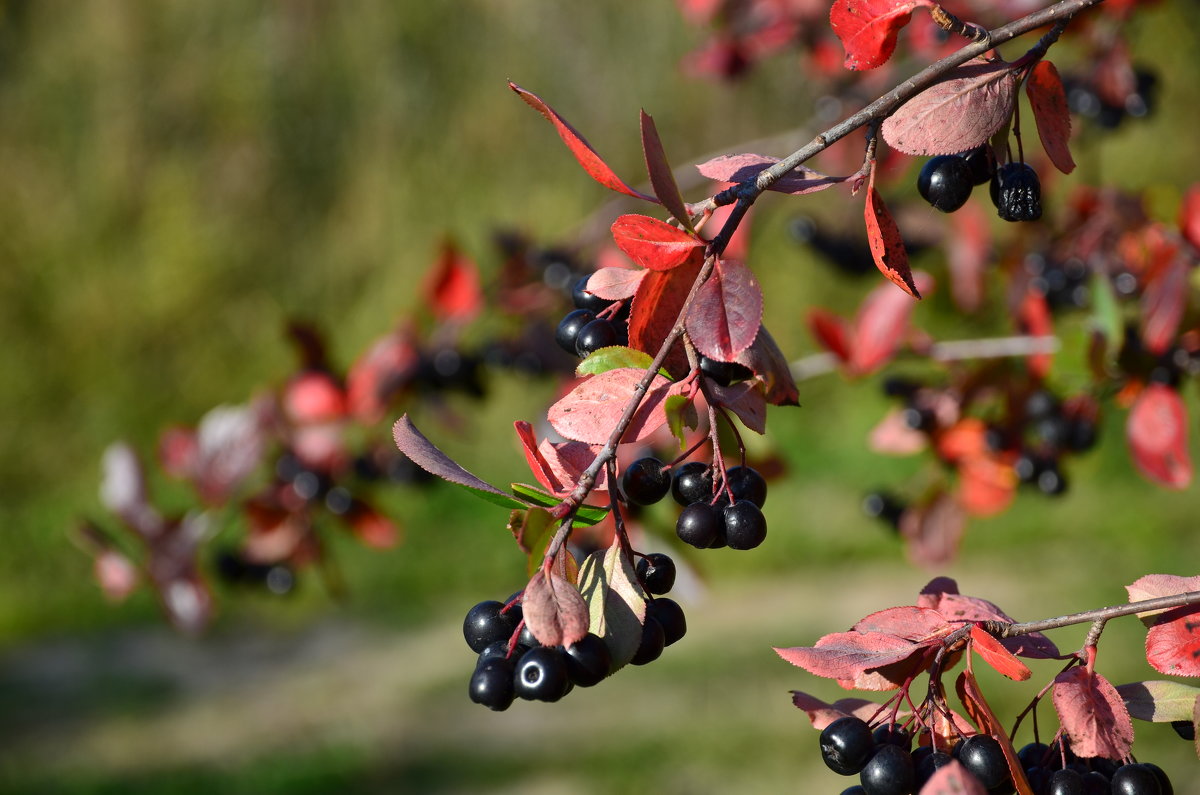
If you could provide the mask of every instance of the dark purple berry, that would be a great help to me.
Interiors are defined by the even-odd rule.
[[[672,599],[659,597],[649,602],[647,606],[647,616],[656,620],[663,627],[665,645],[669,646],[681,639],[686,633],[687,627],[685,615],[679,604]]]
[[[600,682],[610,673],[612,664],[611,653],[602,638],[589,632],[585,637],[563,650],[563,655],[568,677],[571,682],[582,687],[590,687]]]
[[[843,790],[839,795],[866,795],[866,792],[861,785],[854,785]]]
[[[709,502],[713,496],[713,477],[711,467],[699,461],[692,461],[674,468],[671,489],[673,498],[682,506],[688,506],[697,502]]]
[[[1174,795],[1174,791],[1172,783],[1164,770],[1155,764],[1151,763],[1141,763],[1143,767],[1147,768],[1153,773],[1159,784],[1161,795]]]
[[[625,468],[620,479],[620,490],[628,502],[638,505],[647,506],[659,502],[671,489],[672,479],[670,473],[659,459],[652,457],[644,457],[635,461]]]
[[[1111,789],[1112,795],[1162,795],[1158,780],[1153,771],[1141,764],[1127,764],[1118,769],[1111,778]]]
[[[907,750],[911,748],[911,737],[909,732],[901,725],[897,723],[890,723],[876,727],[873,732],[873,739],[876,745],[892,744]]]
[[[599,349],[616,345],[618,341],[618,332],[613,323],[606,319],[595,319],[580,329],[576,339],[575,353],[583,359]]]
[[[828,768],[841,775],[852,775],[861,771],[875,747],[870,727],[861,719],[850,715],[837,719],[822,730],[819,740],[822,758]]]
[[[734,383],[747,380],[755,374],[746,366],[736,362],[721,362],[701,355],[700,360],[700,369],[703,374],[720,386],[729,386]]]
[[[931,431],[936,425],[936,415],[931,409],[909,406],[903,410],[902,415],[903,420],[906,425],[913,430],[922,431]]]
[[[1040,184],[1036,171],[1025,163],[1013,162],[1000,167],[993,178],[991,188],[993,202],[998,209],[1000,218],[1012,222],[1038,220],[1042,214]]]
[[[988,152],[989,147],[985,144],[975,149],[971,150],[963,156],[970,172],[972,184],[977,186],[989,182],[995,165]]]
[[[757,505],[749,501],[739,501],[725,508],[723,515],[726,541],[729,547],[736,550],[749,550],[757,547],[765,540],[767,529],[766,520]]]
[[[999,742],[989,735],[975,735],[964,740],[956,749],[957,758],[980,782],[987,790],[1003,783],[1009,775],[1007,761]]]
[[[522,627],[518,640],[519,644],[528,648],[533,648],[540,647],[542,644],[533,634],[527,622]]]
[[[519,609],[514,608],[502,613],[503,603],[496,601],[484,601],[472,607],[464,619],[463,630],[465,640],[472,651],[479,653],[492,643],[501,640],[508,640],[516,630],[521,617]]]
[[[705,502],[695,502],[683,509],[677,521],[676,530],[678,537],[687,544],[701,549],[710,547],[722,529],[724,521],[722,515],[712,506]]]
[[[596,319],[595,314],[589,310],[577,309],[567,314],[560,323],[556,330],[555,339],[558,345],[565,351],[573,356],[578,355],[576,345],[581,330]]]
[[[1066,492],[1068,487],[1068,481],[1058,467],[1056,462],[1040,470],[1037,475],[1036,482],[1039,490],[1048,496],[1059,496]]]
[[[863,767],[860,774],[860,782],[867,795],[910,795],[915,784],[915,772],[911,756],[906,750],[891,744],[875,746],[874,752]]]
[[[581,277],[574,282],[572,289],[572,299],[575,306],[579,309],[584,309],[596,313],[608,308],[612,302],[590,293],[586,289],[590,274]]]
[[[1083,774],[1082,778],[1085,795],[1108,795],[1117,792],[1111,788],[1109,779],[1102,774],[1096,771],[1092,771]]]
[[[505,660],[492,659],[478,666],[472,675],[469,685],[469,695],[472,701],[485,706],[494,711],[504,711],[509,707],[514,699],[514,679],[513,666]]]
[[[948,754],[941,751],[936,751],[917,757],[917,753],[913,752],[916,784],[914,790],[919,791],[940,768],[949,764],[954,759]]]
[[[898,526],[905,507],[901,501],[892,495],[884,492],[874,492],[869,494],[863,499],[862,508],[865,514],[870,517],[879,519],[889,524],[894,528]]]
[[[565,693],[568,685],[567,666],[558,648],[538,646],[526,652],[517,663],[513,680],[516,695],[522,699],[549,702],[559,701]]]
[[[1038,742],[1030,742],[1017,751],[1017,757],[1023,767],[1037,767],[1042,765],[1044,761],[1049,758],[1049,746],[1044,743]]]
[[[662,553],[652,553],[638,559],[636,566],[637,577],[649,593],[656,595],[666,594],[670,591],[674,584],[676,576],[676,568],[672,558]]]
[[[654,618],[648,615],[643,623],[641,642],[630,663],[634,665],[644,665],[654,661],[660,657],[666,644],[664,630],[661,624]]]
[[[755,504],[760,508],[764,506],[767,495],[767,484],[764,478],[753,468],[746,466],[735,466],[726,471],[727,484],[736,501],[746,500]]]
[[[935,208],[946,213],[954,212],[963,206],[971,193],[973,185],[973,175],[970,167],[963,157],[956,155],[943,155],[932,158],[925,163],[918,177],[917,184],[919,194]]]

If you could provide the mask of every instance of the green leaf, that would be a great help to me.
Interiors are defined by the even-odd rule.
[[[1109,350],[1116,351],[1123,341],[1123,326],[1122,313],[1109,278],[1105,273],[1094,273],[1091,280],[1090,291],[1092,302],[1092,310],[1090,318],[1091,327],[1102,334],[1108,343]]]
[[[1166,680],[1152,680],[1121,685],[1116,688],[1124,701],[1131,716],[1140,720],[1155,722],[1191,721],[1200,693],[1200,688],[1189,686],[1178,682]]]
[[[531,485],[519,483],[511,483],[510,487],[513,493],[519,498],[530,504],[547,508],[552,508],[561,503],[562,499]],[[608,508],[598,506],[582,505],[577,511],[575,521],[576,525],[584,527],[593,525],[604,519],[608,512]]]
[[[698,423],[698,418],[692,401],[683,395],[670,395],[664,402],[664,410],[666,414],[670,431],[680,442],[680,451],[684,449],[686,442],[684,427],[695,428]]]
[[[654,362],[652,358],[648,353],[624,346],[611,346],[596,350],[581,362],[576,369],[576,376],[597,375],[611,370],[623,368],[635,368],[645,370]]]
[[[534,572],[540,568],[547,548],[553,536],[557,524],[548,511],[536,507],[521,511],[513,511],[509,518],[508,528],[527,557],[527,576],[532,577]]]
[[[641,643],[643,623],[646,611],[646,598],[638,582],[634,568],[621,548],[619,537],[615,539],[608,549],[595,551],[585,559],[579,574],[579,589],[589,607],[591,632],[603,638],[611,653],[614,672],[628,663],[633,657]]]

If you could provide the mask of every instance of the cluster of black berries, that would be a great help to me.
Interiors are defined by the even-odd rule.
[[[1090,291],[1088,283],[1090,272],[1085,262],[1076,256],[1061,262],[1040,253],[1032,253],[1026,256],[1024,263],[1025,270],[1030,279],[1030,287],[1044,296],[1051,310],[1086,308],[1090,302]]]
[[[1133,325],[1127,325],[1124,330],[1124,340],[1118,356],[1118,366],[1127,376],[1140,379],[1149,383],[1163,384],[1177,389],[1185,376],[1200,376],[1200,351],[1193,350],[1177,345],[1158,355],[1147,349],[1138,328]]]
[[[628,329],[629,301],[621,302],[619,306],[612,302],[598,297],[586,290],[588,276],[582,276],[574,282],[571,292],[572,299],[576,309],[567,314],[558,325],[555,335],[556,342],[568,353],[583,358],[604,347],[628,344]]]
[[[806,215],[798,215],[789,223],[789,230],[794,240],[810,251],[820,255],[820,259],[838,271],[854,277],[877,276],[878,272],[870,249],[865,239],[858,230],[853,235],[845,230],[830,231],[813,217]],[[915,257],[930,246],[931,239],[905,236],[903,242],[910,257]]]
[[[1056,742],[1052,745],[1035,742],[1022,747],[1017,755],[1035,795],[1089,795],[1093,793],[1112,793],[1116,795],[1174,795],[1173,785],[1164,771],[1152,763],[1127,763],[1101,758],[1077,758],[1068,745]]]
[[[1127,118],[1144,118],[1152,112],[1156,103],[1158,79],[1155,74],[1143,69],[1135,69],[1129,90],[1124,97],[1107,96],[1101,93],[1093,81],[1078,77],[1066,77],[1063,82],[1070,111],[1096,124],[1103,129],[1115,129]]]
[[[951,754],[925,745],[912,750],[909,731],[897,724],[884,724],[873,729],[860,718],[848,716],[834,721],[820,733],[821,758],[832,771],[844,776],[859,775],[860,784],[844,790],[842,795],[908,795],[919,791],[940,768],[956,760],[992,795],[1003,795],[1015,791],[1004,754],[998,741],[986,734],[969,737],[955,745]]]
[[[943,155],[928,159],[919,174],[917,185],[920,195],[934,207],[943,212],[954,212],[964,205],[975,186],[990,182],[990,195],[1001,219],[1012,222],[1038,220],[1042,213],[1040,183],[1036,172],[1024,162],[995,163],[985,144],[962,155]]]
[[[264,588],[272,594],[282,596],[292,592],[296,583],[296,574],[290,566],[283,562],[263,563],[249,560],[240,552],[234,549],[225,549],[218,552],[215,559],[215,568],[218,576],[222,581],[232,585],[256,588]]]
[[[1007,428],[993,426],[988,429],[987,440],[989,447],[995,450],[1017,449],[1018,454],[1013,467],[1022,483],[1036,486],[1038,490],[1049,496],[1059,496],[1067,490],[1068,483],[1060,465],[1063,454],[1087,452],[1096,445],[1098,428],[1094,414],[1083,405],[1066,410],[1063,403],[1050,391],[1037,388],[1026,397],[1018,425]]]
[[[464,619],[463,631],[467,643],[479,656],[469,684],[469,694],[472,701],[496,711],[506,710],[516,698],[555,703],[577,687],[592,687],[612,673],[612,656],[604,640],[592,632],[568,647],[542,646],[523,622],[522,609],[515,596],[507,604],[496,601],[485,601],[473,606]],[[648,601],[641,643],[630,663],[642,666],[659,658],[665,647],[681,639],[686,632],[686,620],[681,607],[671,599],[655,598]],[[649,593],[665,593],[674,584],[675,568],[669,557],[659,554],[640,558],[637,568],[639,578]]]

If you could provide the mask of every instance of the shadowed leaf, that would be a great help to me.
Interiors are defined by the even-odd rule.
[[[1082,667],[1075,667],[1055,677],[1052,693],[1053,702],[1062,726],[1070,738],[1072,750],[1079,756],[1121,759],[1129,754],[1134,737],[1130,715],[1116,689],[1100,674],[1088,671]]]
[[[643,110],[640,114],[640,124],[643,150],[650,182],[655,194],[666,209],[688,229],[692,229],[692,224],[679,190],[652,117]]]
[[[761,287],[750,268],[735,260],[719,260],[711,276],[700,288],[687,317],[687,328],[689,336],[701,354],[717,361],[728,362],[750,347],[759,331],[763,312],[763,297]]]
[[[1160,722],[1191,721],[1194,709],[1200,696],[1200,689],[1174,681],[1159,680],[1136,682],[1118,686],[1116,690],[1121,696],[1132,718],[1152,722]]]
[[[583,561],[579,576],[580,590],[589,607],[592,632],[603,638],[611,653],[614,672],[625,665],[633,658],[641,642],[643,622],[645,618],[646,606],[645,596],[638,582],[634,569],[621,548],[619,540],[615,538],[609,549],[593,552]]]
[[[1075,166],[1069,147],[1071,125],[1066,93],[1055,66],[1049,61],[1043,60],[1038,62],[1030,72],[1026,82],[1026,92],[1030,102],[1040,140],[1048,156],[1057,169],[1065,174],[1071,173]]]
[[[393,425],[393,437],[398,449],[424,470],[449,482],[462,487],[488,501],[506,508],[523,508],[527,506],[499,489],[485,482],[466,470],[433,445],[413,424],[406,413]]]
[[[579,591],[564,578],[556,574],[545,574],[539,571],[531,579],[524,592],[522,606],[525,621],[536,639],[544,646],[565,646],[573,644],[583,638],[589,630],[589,619],[588,608]]]

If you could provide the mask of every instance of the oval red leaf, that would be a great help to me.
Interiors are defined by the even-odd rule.
[[[889,362],[905,338],[914,302],[907,296],[896,292],[885,285],[881,285],[870,292],[858,310],[853,330],[850,365],[855,374],[868,374]],[[932,290],[933,278],[921,271],[911,275],[914,288],[922,292]]]
[[[829,311],[818,307],[810,309],[807,318],[809,329],[820,345],[837,357],[840,362],[845,363],[850,361],[852,350],[850,340],[850,332],[845,321],[841,318]]]
[[[1122,759],[1129,755],[1134,737],[1132,722],[1125,704],[1116,689],[1100,674],[1090,673],[1084,667],[1077,667],[1055,676],[1052,698],[1062,726],[1070,738],[1072,750],[1080,757],[1101,757],[1109,759]]]
[[[830,16],[831,27],[842,43],[845,50],[845,68],[853,70],[864,70],[878,67],[888,60],[894,51],[898,32],[909,22],[913,11],[918,6],[930,3],[910,0],[836,0],[831,9]]]
[[[767,402],[773,405],[798,405],[798,390],[787,359],[777,345],[766,327],[762,326],[750,348],[740,354],[737,358],[737,362],[746,366],[754,372],[757,380],[764,386],[764,396]]]
[[[719,260],[710,278],[700,287],[686,320],[687,330],[692,341],[701,354],[717,361],[729,362],[752,345],[761,325],[763,310],[763,296],[761,287],[751,270],[737,260]]]
[[[647,271],[632,268],[610,267],[604,267],[592,274],[587,283],[587,291],[600,298],[612,301],[631,298],[635,293]]]
[[[525,102],[539,112],[553,124],[561,138],[584,169],[593,179],[611,190],[658,204],[658,199],[635,190],[622,181],[603,160],[582,135],[560,115],[536,95],[518,86],[510,81],[507,85]]]
[[[948,76],[911,99],[882,123],[881,130],[884,138],[891,146],[905,153],[917,155],[935,155],[960,153],[985,143],[1008,121],[1014,109],[1016,80],[1009,63],[973,61],[951,71]]]
[[[436,317],[442,320],[469,322],[482,310],[484,300],[477,267],[474,262],[460,253],[452,243],[446,241],[435,265],[426,279],[424,289],[427,305],[431,307]]]
[[[973,625],[971,631],[972,647],[988,665],[1006,677],[1018,681],[1023,681],[1029,679],[1032,671],[1018,659],[996,639],[977,625]]]
[[[627,214],[619,217],[612,225],[612,233],[617,246],[639,265],[654,271],[667,271],[682,265],[705,246],[705,242],[680,229],[658,219],[643,215]]]
[[[546,575],[539,571],[532,578],[526,588],[522,600],[522,608],[525,622],[536,639],[544,646],[568,646],[582,639],[589,630],[590,620],[588,607],[578,590],[563,578],[553,574]]]
[[[738,183],[755,179],[761,172],[779,162],[778,158],[748,153],[719,156],[696,166],[697,170],[704,176],[717,182]],[[799,195],[817,192],[846,181],[848,177],[829,177],[801,166],[793,170],[771,185],[768,190],[794,195]]]
[[[565,438],[589,444],[605,444],[618,423],[644,371],[638,368],[619,368],[590,377],[548,409],[548,421]],[[641,441],[667,422],[662,405],[671,383],[665,378],[657,374],[621,440],[625,443]]]
[[[1166,385],[1154,383],[1147,386],[1137,398],[1128,416],[1126,434],[1134,463],[1144,476],[1165,486],[1180,489],[1187,487],[1192,479],[1192,466],[1187,446],[1187,417],[1185,408],[1178,392]]]
[[[648,271],[638,287],[633,299],[629,327],[630,347],[655,355],[674,327],[692,285],[699,273],[703,263],[692,261],[680,267],[667,271]],[[677,342],[673,347],[664,364],[668,372],[680,379],[688,373],[688,362],[681,343]]]
[[[1148,350],[1157,355],[1162,355],[1168,350],[1174,341],[1185,312],[1188,293],[1187,278],[1189,266],[1185,255],[1179,255],[1172,258],[1156,270],[1144,290],[1141,301],[1141,336]]]
[[[921,297],[913,278],[908,264],[907,255],[900,232],[878,192],[873,186],[874,172],[872,172],[872,184],[868,189],[864,213],[869,245],[875,264],[881,273],[906,292],[918,299]]]
[[[1200,676],[1200,607],[1186,606],[1163,613],[1148,632],[1146,643],[1147,661],[1157,670],[1167,675],[1194,677]]]
[[[1055,66],[1050,61],[1042,60],[1031,70],[1026,82],[1026,90],[1034,116],[1039,137],[1046,152],[1052,163],[1064,174],[1071,173],[1076,168],[1068,146],[1071,130],[1070,117],[1065,91]]]

